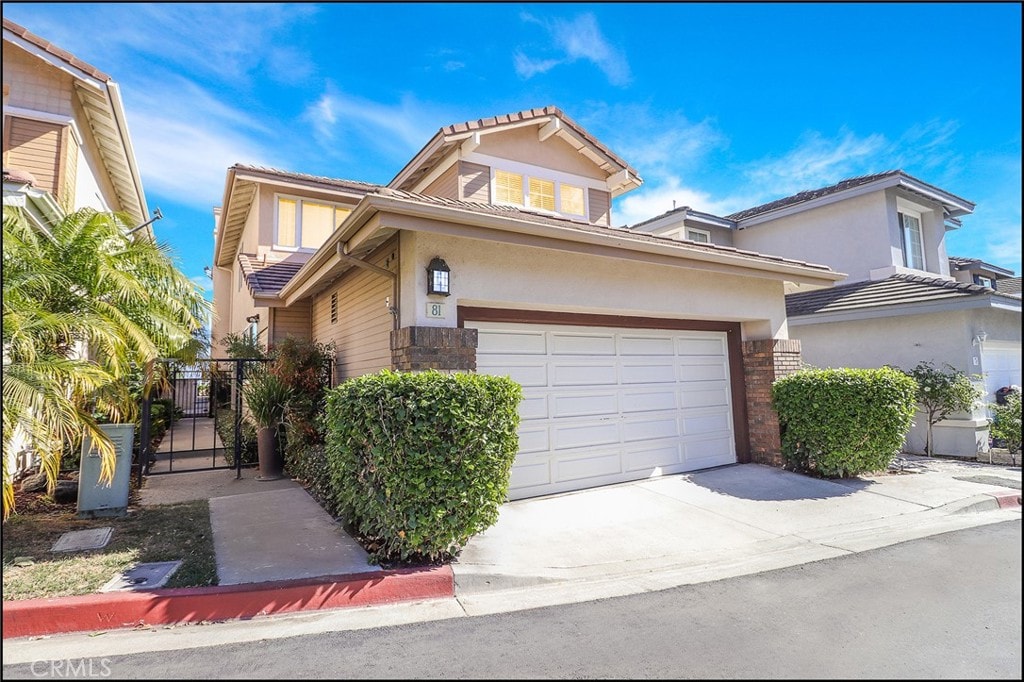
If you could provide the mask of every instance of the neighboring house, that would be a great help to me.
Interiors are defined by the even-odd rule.
[[[511,497],[521,498],[743,461],[778,461],[778,426],[767,399],[771,380],[799,364],[799,345],[788,340],[784,294],[789,289],[828,287],[843,276],[824,266],[712,244],[689,243],[612,227],[611,199],[642,184],[638,172],[555,107],[548,107],[443,127],[386,186],[237,165],[228,170],[223,203],[217,215],[214,261],[215,338],[254,328],[270,344],[289,334],[335,343],[338,380],[383,369],[465,371],[508,374],[524,386],[519,454],[512,472]]]
[[[146,220],[148,209],[136,163],[118,86],[108,75],[4,17],[3,22],[3,205],[20,207],[35,226],[43,230],[79,208],[124,212],[140,225]],[[27,454],[11,466],[15,472],[27,467]]]
[[[732,246],[826,264],[849,275],[844,283],[828,290],[790,293],[787,297],[790,336],[801,341],[804,361],[815,366],[877,367],[888,364],[908,369],[925,359],[984,376],[987,403],[994,400],[994,390],[1010,383],[1021,384],[1021,301],[1018,283],[1016,293],[999,286],[1012,281],[1013,272],[976,260],[946,256],[945,233],[961,227],[960,218],[973,212],[975,204],[898,170],[846,180],[719,218],[683,207],[631,227],[636,230]],[[936,432],[936,453],[972,456],[989,448],[986,411],[983,405],[972,414],[961,414],[940,424]],[[924,451],[925,422],[919,418],[906,443],[911,452]]]
[[[140,223],[146,220],[148,209],[136,163],[119,89],[110,76],[4,17],[3,22],[3,165],[4,205],[22,206],[39,226],[58,220],[65,214],[84,207],[123,212]]]

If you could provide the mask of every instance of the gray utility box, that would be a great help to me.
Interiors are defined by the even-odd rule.
[[[105,424],[100,426],[114,444],[116,449],[116,462],[113,479],[110,483],[100,483],[101,459],[98,451],[93,445],[93,440],[88,435],[83,439],[78,492],[78,517],[83,518],[124,515],[127,511],[135,424]]]

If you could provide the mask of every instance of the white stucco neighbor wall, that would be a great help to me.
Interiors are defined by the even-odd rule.
[[[605,314],[744,322],[743,336],[755,338],[787,338],[782,281],[716,273],[557,250],[417,232],[401,232],[401,326],[456,327],[458,305]],[[425,267],[434,256],[441,256],[451,268],[451,297],[426,296]],[[443,318],[427,317],[427,301],[444,303]]]
[[[870,368],[892,365],[908,370],[921,361],[931,361],[939,368],[945,363],[970,374],[981,374],[983,370],[981,349],[973,342],[978,330],[985,329],[989,342],[1002,341],[1020,343],[1020,314],[1009,311],[976,309],[806,325],[799,320],[790,320],[790,337],[800,339],[804,363],[819,367],[843,367]],[[936,453],[963,456],[973,456],[988,449],[988,432],[985,407],[980,403],[973,414],[957,414],[936,426]],[[909,452],[925,452],[926,419],[920,412],[905,444]]]
[[[76,209],[88,207],[101,211],[111,211],[111,205],[104,197],[104,190],[99,182],[96,162],[86,152],[85,147],[80,147],[78,151],[74,207]]]

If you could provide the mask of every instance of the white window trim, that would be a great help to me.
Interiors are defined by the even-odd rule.
[[[82,146],[82,136],[75,121],[72,117],[64,115],[12,106],[3,105],[3,112],[4,117],[20,118],[52,123],[70,127],[75,139],[79,146]]]
[[[897,219],[899,226],[903,257],[903,266],[910,269],[920,271],[926,271],[927,267],[927,261],[924,237],[924,221],[921,213],[910,208],[905,205],[898,204],[897,209],[898,216]],[[906,215],[915,218],[918,223],[918,229],[921,246],[921,263],[919,268],[911,264],[910,251],[910,245],[907,239],[907,229],[904,225],[904,221],[899,216]]]
[[[712,243],[711,234],[710,230],[698,229],[700,228],[685,227],[683,233],[684,237],[688,240],[697,243],[705,243],[709,244]],[[689,238],[691,233],[699,234],[705,236],[708,240],[705,242],[701,242]]]
[[[352,207],[347,205],[311,197],[281,193],[274,193],[274,200],[273,243],[272,248],[276,251],[310,253],[314,253],[321,247],[302,247],[301,231],[301,205],[304,201],[331,206],[335,209],[347,210],[351,213]],[[296,233],[295,238],[296,246],[286,246],[280,245],[278,232],[280,199],[286,199],[296,201]],[[337,230],[337,224],[333,229]]]
[[[563,182],[583,190],[584,213],[580,214],[558,211],[557,207],[561,207],[561,189],[563,181],[557,177],[558,173],[539,167],[515,163],[497,159],[494,165],[489,166],[490,178],[490,193],[493,205],[503,205],[512,206],[555,217],[572,218],[589,220],[590,211],[589,200],[589,187],[576,180],[574,176],[566,176],[574,178]],[[522,179],[523,198],[522,203],[514,203],[495,200],[497,193],[497,184],[496,177],[498,171],[512,173],[520,175]],[[556,210],[552,211],[529,205],[529,198],[530,194],[529,183],[531,178],[537,180],[552,182],[554,186],[554,202]]]

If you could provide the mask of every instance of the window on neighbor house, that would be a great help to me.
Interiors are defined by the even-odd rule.
[[[691,228],[686,228],[686,239],[700,243],[711,243],[711,236],[709,231]]]
[[[898,212],[902,236],[904,259],[904,266],[914,269],[924,270],[925,266],[923,251],[923,243],[920,217],[906,212]]]
[[[994,289],[994,282],[991,278],[979,275],[975,275],[974,280],[975,284],[986,287]]]
[[[350,208],[314,201],[295,198],[279,197],[275,246],[287,249],[318,249],[350,212]]]

